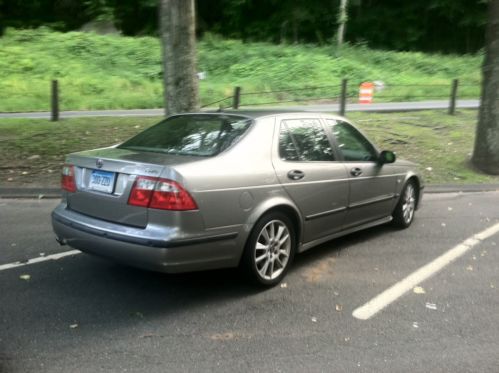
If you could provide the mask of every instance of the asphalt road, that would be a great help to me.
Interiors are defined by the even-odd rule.
[[[292,270],[282,285],[265,291],[255,289],[245,283],[235,269],[180,275],[164,275],[124,267],[82,254],[6,270],[4,265],[68,250],[56,244],[50,228],[49,215],[57,200],[0,200],[0,372],[163,372],[176,371],[365,372],[493,372],[499,369],[499,232],[479,241],[462,256],[392,303],[368,320],[360,320],[352,316],[353,311],[418,269],[475,234],[499,224],[499,192],[476,193],[428,194],[411,228],[403,231],[380,227],[330,242],[297,257]]]
[[[432,101],[408,102],[377,103],[369,104],[347,104],[347,111],[395,112],[406,111],[441,109],[447,109],[449,106],[449,100],[436,100]],[[152,116],[164,116],[164,109],[132,109],[130,110],[109,110],[75,111],[61,111],[60,118],[108,116],[125,116],[129,117]],[[322,112],[335,112],[339,111],[339,104],[311,104],[309,105],[271,106],[243,106],[242,109],[280,109],[301,111]],[[46,119],[50,118],[50,112],[25,112],[23,113],[0,113],[0,118],[27,118]],[[467,109],[475,109],[479,107],[479,100],[458,100],[456,104],[456,108]],[[217,109],[216,107],[211,110]],[[205,109],[210,110],[210,108]]]

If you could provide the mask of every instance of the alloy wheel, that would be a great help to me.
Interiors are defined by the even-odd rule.
[[[263,228],[260,232],[256,241],[254,253],[254,262],[258,273],[262,279],[269,280],[277,279],[285,269],[289,260],[291,252],[292,243],[290,231],[285,223],[279,220],[270,220]]]
[[[415,195],[415,190],[412,184],[408,184],[405,190],[405,192],[403,197],[402,210],[404,222],[407,224],[411,222],[413,218],[415,209],[415,202],[416,198]]]

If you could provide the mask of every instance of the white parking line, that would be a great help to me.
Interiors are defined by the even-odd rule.
[[[72,251],[61,252],[61,253],[38,257],[33,259],[29,259],[28,261],[24,262],[18,262],[0,265],[0,271],[11,269],[28,265],[34,264],[51,260],[57,260],[69,256],[76,255],[82,252],[78,250],[70,250]]]
[[[446,266],[470,250],[482,241],[499,232],[499,222],[481,232],[470,237],[431,262],[420,268],[402,280],[392,286],[360,307],[354,310],[352,314],[355,318],[362,320],[367,320],[392,303],[416,286],[435,274],[441,270]]]

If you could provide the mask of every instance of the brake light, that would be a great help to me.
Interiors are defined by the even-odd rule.
[[[77,189],[76,186],[74,167],[73,165],[69,164],[64,164],[62,168],[61,181],[61,188],[69,192],[76,192]]]
[[[140,176],[136,178],[129,197],[128,204],[136,206],[148,207],[153,193],[157,178]]]
[[[172,180],[149,177],[138,176],[132,188],[128,202],[131,205],[167,210],[184,211],[198,209],[197,205],[189,193],[178,183]]]

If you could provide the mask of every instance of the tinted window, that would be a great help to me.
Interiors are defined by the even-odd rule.
[[[375,149],[370,143],[359,131],[349,124],[345,122],[332,120],[326,120],[331,129],[345,161],[373,161],[377,160],[377,154]]]
[[[333,152],[328,138],[319,120],[315,119],[300,119],[298,120],[285,120],[281,122],[280,129],[279,150],[281,159],[292,161],[330,161],[334,160]]]
[[[226,149],[234,143],[245,133],[252,123],[250,119],[236,116],[216,115],[184,115],[169,118],[137,135],[118,147],[121,148],[134,150],[158,152],[180,155],[209,156],[215,155]]]

